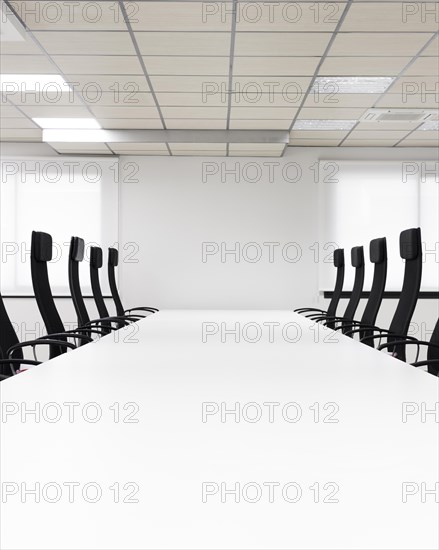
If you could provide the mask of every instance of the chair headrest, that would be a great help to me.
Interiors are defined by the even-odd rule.
[[[335,267],[343,267],[344,265],[344,249],[337,249],[334,251],[333,258],[333,262]]]
[[[32,256],[36,261],[43,262],[47,262],[52,260],[52,239],[51,235],[43,232],[39,232],[33,231],[32,233],[31,252]]]
[[[84,248],[85,244],[83,239],[78,237],[72,237],[71,239],[70,250],[70,256],[71,260],[78,262],[82,262],[84,258]]]
[[[382,238],[377,238],[370,241],[369,251],[370,263],[381,263],[385,261],[387,257],[387,251],[386,238],[384,237]]]
[[[352,266],[356,268],[363,267],[364,265],[364,251],[363,246],[356,246],[351,249],[351,262]]]
[[[103,264],[103,258],[102,249],[99,247],[91,247],[90,250],[90,264],[92,268],[97,269],[101,268]]]
[[[401,232],[400,237],[400,255],[402,259],[409,260],[413,260],[417,258],[421,253],[421,237],[420,228],[412,228]]]
[[[118,266],[118,250],[115,248],[109,248],[108,251],[109,251],[108,262],[109,265],[114,267]]]

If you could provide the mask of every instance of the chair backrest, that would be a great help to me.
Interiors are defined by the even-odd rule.
[[[125,312],[121,301],[116,283],[115,271],[115,267],[118,266],[118,250],[114,248],[109,248],[108,263],[108,276],[112,297],[116,307],[117,315],[122,316],[126,313]]]
[[[79,263],[83,261],[84,255],[85,244],[83,239],[78,237],[72,236],[69,251],[69,283],[70,291],[78,319],[78,326],[83,326],[90,321],[89,317],[82,294],[79,276]]]
[[[364,251],[363,246],[356,246],[351,249],[351,264],[355,269],[355,276],[353,288],[343,317],[348,320],[352,321],[354,318],[356,310],[358,306],[363,288],[365,271],[364,256]]]
[[[6,354],[10,347],[19,343],[19,340],[12,324],[6,310],[2,297],[0,292],[0,358],[4,359],[6,358]],[[0,365],[0,374],[9,376],[11,373],[10,367],[6,365]],[[23,359],[23,354],[21,349],[19,349],[14,352],[14,358]]]
[[[374,325],[381,305],[385,288],[387,275],[387,242],[385,237],[370,240],[369,251],[369,261],[375,265],[373,279],[369,297],[360,322],[366,325]],[[360,338],[373,335],[370,330],[366,330],[360,333]],[[373,339],[366,343],[373,348]]]
[[[389,328],[390,333],[397,335],[406,336],[408,331],[411,319],[418,299],[421,282],[422,272],[422,255],[421,232],[420,228],[411,228],[400,233],[400,257],[405,260],[405,267],[403,284],[398,304]],[[389,348],[400,360],[405,360],[405,346],[397,346],[393,349]],[[395,339],[390,336],[387,340],[390,342]]]
[[[343,289],[344,277],[344,249],[335,249],[333,256],[333,261],[334,265],[337,269],[336,282],[334,289],[332,298],[328,306],[327,313],[328,316],[335,316],[337,308],[341,295]]]
[[[103,255],[101,247],[90,247],[90,274],[92,290],[93,295],[100,318],[109,317],[109,313],[104,301],[101,289],[99,277],[99,270],[103,264]]]

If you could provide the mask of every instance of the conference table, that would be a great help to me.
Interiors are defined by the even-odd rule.
[[[2,412],[1,429],[2,549],[55,549],[137,549],[298,549],[302,550],[345,549],[436,549],[438,545],[438,379],[431,375],[289,311],[162,311],[1,383]]]

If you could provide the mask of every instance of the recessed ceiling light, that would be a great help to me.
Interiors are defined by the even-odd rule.
[[[428,131],[439,131],[439,121],[426,121],[419,129],[419,130]]]
[[[321,94],[354,93],[381,93],[385,92],[395,79],[394,77],[317,77],[312,88],[312,92]]]
[[[7,93],[13,93],[20,92],[24,93],[29,92],[35,92],[40,93],[44,91],[53,92],[54,88],[60,92],[68,93],[71,89],[65,80],[61,75],[53,74],[1,74],[0,79],[1,91]]]
[[[338,120],[334,119],[320,120],[316,119],[306,120],[297,120],[294,125],[293,130],[351,130],[355,125],[357,121],[355,120]]]
[[[32,120],[43,129],[100,129],[101,127],[95,119],[91,118],[33,118]]]

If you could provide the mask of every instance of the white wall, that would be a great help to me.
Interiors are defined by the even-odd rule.
[[[152,305],[161,308],[289,308],[307,305],[325,305],[318,292],[317,267],[311,246],[318,241],[318,186],[314,181],[314,168],[318,160],[356,159],[419,160],[437,158],[435,149],[349,148],[290,148],[283,159],[241,158],[121,157],[120,214],[120,285],[125,306]],[[242,254],[236,263],[230,254],[223,263],[219,253],[202,262],[202,242],[226,243],[229,247],[238,242],[241,247],[250,242],[256,242],[264,252],[259,262],[253,263],[246,261]],[[28,327],[41,321],[33,301],[7,299],[6,304],[13,320],[19,323],[26,317]],[[437,301],[420,300],[413,319],[415,326],[428,334],[439,315]],[[29,147],[17,144],[2,144],[2,155],[48,155],[48,149],[43,145]],[[289,243],[297,243],[303,251],[299,261],[289,262],[282,257],[282,247]],[[396,305],[395,300],[385,300],[378,320],[384,327],[388,324]],[[58,300],[64,319],[74,321],[73,307],[65,300]],[[219,172],[203,181],[203,165],[207,163],[218,163]],[[240,182],[230,173],[222,183],[221,171],[234,169],[236,164],[240,175]],[[269,261],[267,242],[280,243],[274,249],[274,262]],[[292,183],[295,175],[293,162],[300,166],[302,176]],[[259,168],[261,175],[257,182],[249,182]],[[293,259],[296,249],[292,246],[285,251]],[[270,167],[266,163],[272,163],[274,181],[270,181]],[[290,167],[285,177],[281,174],[286,165]],[[341,303],[339,312],[344,310],[345,304]],[[248,255],[254,253],[255,249],[248,249]],[[137,183],[128,180],[139,179]]]

